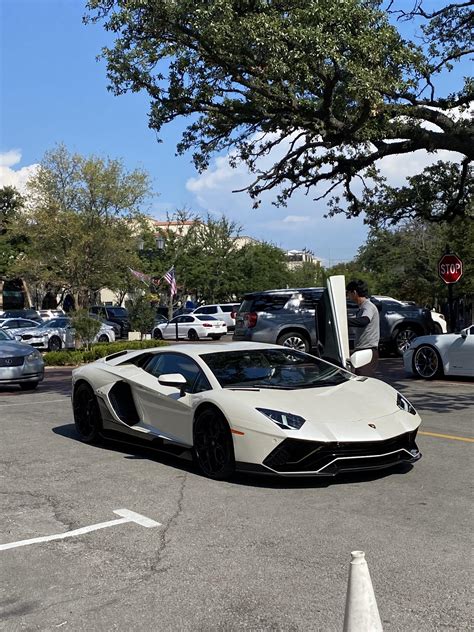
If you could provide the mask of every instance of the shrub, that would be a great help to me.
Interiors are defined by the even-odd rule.
[[[79,310],[72,315],[71,324],[75,332],[75,338],[80,341],[81,345],[85,345],[88,350],[91,344],[101,327],[101,323],[97,320],[90,317],[87,310]]]
[[[44,361],[46,366],[73,366],[94,361],[102,357],[124,350],[133,350],[157,347],[160,346],[167,346],[167,342],[152,340],[144,340],[142,341],[120,341],[109,343],[99,343],[93,344],[89,350],[63,351],[49,352],[44,354]]]
[[[128,308],[130,321],[133,329],[140,332],[142,340],[145,333],[149,333],[153,329],[155,314],[155,310],[151,305],[146,296],[140,296],[134,300]]]

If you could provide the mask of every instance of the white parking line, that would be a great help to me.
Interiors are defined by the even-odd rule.
[[[122,517],[117,519],[95,524],[70,531],[59,534],[57,534],[13,542],[0,545],[0,550],[5,550],[37,543],[52,541],[80,535],[93,531],[130,522],[134,522],[144,527],[149,528],[160,526],[162,524],[135,512],[125,509],[114,510],[114,513]]]

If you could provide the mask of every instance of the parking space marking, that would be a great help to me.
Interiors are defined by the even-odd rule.
[[[431,432],[419,431],[418,434],[421,435],[434,437],[439,438],[444,438],[452,440],[455,440],[463,442],[474,443],[474,438],[470,438],[450,435]]]
[[[84,534],[89,532],[130,522],[134,522],[144,527],[149,528],[160,526],[162,524],[142,515],[127,509],[119,509],[112,512],[122,517],[117,519],[91,525],[70,531],[59,534],[55,534],[50,536],[45,536],[3,544],[0,545],[0,550],[5,550],[33,544],[72,537]]]

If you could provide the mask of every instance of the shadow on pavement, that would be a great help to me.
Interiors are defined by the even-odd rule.
[[[388,476],[406,474],[412,470],[414,466],[405,463],[390,468],[363,473],[343,474],[336,477],[302,477],[292,478],[269,475],[259,475],[247,473],[236,473],[231,480],[224,483],[245,486],[274,489],[325,488],[333,485],[366,483],[382,479]],[[150,447],[144,447],[140,445],[108,439],[104,439],[99,443],[87,445],[93,448],[123,454],[126,459],[140,459],[154,461],[166,466],[204,478],[192,463],[191,454],[189,456],[189,460],[170,455]],[[75,429],[74,424],[67,424],[51,429],[56,434],[77,442],[82,443]]]

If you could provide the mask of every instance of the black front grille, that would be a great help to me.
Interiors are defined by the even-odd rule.
[[[24,363],[24,356],[19,356],[21,357],[0,358],[0,367],[13,367],[22,366]]]
[[[410,454],[411,449],[418,451],[415,441],[416,430],[384,441],[362,442],[331,442],[327,443],[290,439],[286,439],[270,453],[262,464],[278,472],[284,473],[301,472],[314,472],[323,469],[322,474],[333,474],[343,471],[365,470],[377,467],[387,467],[402,461],[410,461],[420,457]]]

